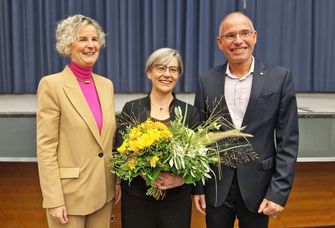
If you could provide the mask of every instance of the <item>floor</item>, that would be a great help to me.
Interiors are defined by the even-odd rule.
[[[298,163],[294,185],[288,202],[283,212],[279,214],[276,219],[270,218],[269,228],[282,227],[335,227],[335,162],[330,162],[326,163]],[[45,211],[42,207],[42,200],[41,191],[39,185],[37,163],[31,162],[0,162],[0,214],[1,228],[46,228],[47,224],[45,215]],[[191,228],[205,228],[204,216],[193,210]],[[120,204],[118,204],[114,210],[115,220],[111,228],[121,228],[120,215]]]

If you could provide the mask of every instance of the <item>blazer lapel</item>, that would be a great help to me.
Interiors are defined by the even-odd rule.
[[[232,128],[233,128],[233,124],[232,119],[229,112],[225,97],[225,91],[224,93],[225,85],[225,81],[226,73],[227,63],[218,68],[218,69],[215,76],[216,77],[215,81],[217,86],[214,88],[212,89],[214,90],[217,92],[219,92],[215,94],[220,94],[220,97],[218,97],[220,103],[217,108],[219,109],[216,111],[222,112],[223,117],[225,118],[226,122],[221,126],[223,130],[228,130]],[[217,91],[216,90],[217,88],[219,90]]]
[[[145,122],[150,116],[151,105],[150,92],[148,96],[147,96],[143,99],[141,99],[139,104],[137,112],[138,112],[138,116],[134,118],[140,123]],[[144,106],[144,111],[143,109]]]
[[[99,99],[101,108],[102,116],[103,123],[101,133],[101,138],[103,139],[107,138],[104,136],[106,136],[108,129],[108,128],[110,125],[111,118],[110,107],[110,101],[111,95],[107,93],[111,90],[108,90],[102,80],[98,80],[100,79],[94,74],[93,75],[93,79],[95,84]]]
[[[247,108],[244,117],[242,124],[242,126],[247,126],[252,113],[263,88],[263,86],[266,74],[265,66],[261,63],[260,62],[255,60],[255,67],[254,72],[252,85],[251,92]]]
[[[96,140],[101,147],[102,147],[102,142],[96,122],[94,117],[87,102],[77,81],[71,70],[67,67],[63,70],[64,76],[64,90],[66,95],[71,103],[85,122],[88,127]]]

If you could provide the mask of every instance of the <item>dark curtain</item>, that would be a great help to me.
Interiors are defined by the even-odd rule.
[[[95,66],[94,71],[111,79],[114,83],[116,93],[148,92],[151,86],[144,72],[145,61],[153,50],[163,47],[177,48],[182,54],[186,71],[176,86],[176,92],[194,92],[195,90],[199,73],[225,61],[223,55],[217,48],[216,41],[220,19],[229,12],[238,10],[244,12],[252,18],[258,34],[255,56],[265,62],[286,66],[292,70],[296,89],[301,92],[335,92],[335,49],[333,40],[335,40],[335,27],[332,23],[335,19],[335,1],[331,0],[228,0],[94,0],[0,0],[0,93],[35,93],[40,77],[62,70],[69,60],[58,55],[55,49],[55,29],[58,21],[72,14],[84,14],[97,20],[107,34],[106,45],[100,52],[100,56]]]
[[[253,20],[258,34],[258,41],[255,54],[258,57],[270,63],[282,65],[291,69],[293,74],[295,86],[298,91],[315,92],[335,92],[335,28],[334,24],[335,16],[334,12],[335,8],[335,1],[331,0],[261,0],[253,1],[249,0],[246,12]]]

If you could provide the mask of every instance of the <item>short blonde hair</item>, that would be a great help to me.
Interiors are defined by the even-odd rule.
[[[161,48],[156,50],[149,56],[149,57],[147,60],[145,70],[146,73],[150,72],[154,67],[155,65],[160,64],[168,64],[174,56],[175,57],[176,57],[179,67],[179,76],[181,76],[183,72],[183,64],[182,59],[180,54],[177,50],[169,48]]]
[[[93,19],[89,17],[78,14],[77,15],[71,16],[64,19],[59,22],[56,29],[56,48],[59,53],[64,56],[66,56],[70,55],[70,45],[75,41],[78,39],[78,33],[80,29],[84,26],[89,24],[94,26],[96,30],[98,37],[98,41],[100,45],[100,46],[104,46],[105,42],[105,34],[102,29],[100,25]]]

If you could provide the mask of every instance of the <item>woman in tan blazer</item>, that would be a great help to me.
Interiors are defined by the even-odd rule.
[[[37,153],[40,183],[43,196],[43,207],[47,209],[47,216],[49,227],[61,227],[104,228],[110,227],[110,222],[113,202],[118,202],[121,194],[119,184],[114,175],[109,171],[108,163],[112,149],[114,135],[116,130],[115,120],[113,86],[111,81],[101,76],[92,73],[93,66],[98,58],[100,47],[104,45],[106,35],[96,21],[88,17],[80,15],[75,15],[65,19],[58,24],[56,31],[56,47],[59,53],[65,56],[69,56],[71,60],[62,72],[44,77],[40,81],[37,94],[38,103],[37,114]]]

